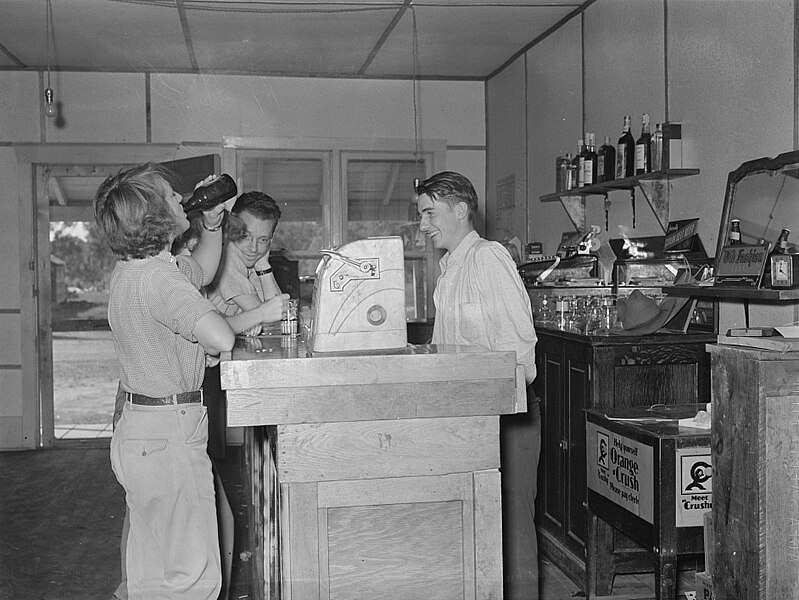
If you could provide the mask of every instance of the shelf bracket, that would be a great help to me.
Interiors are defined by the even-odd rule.
[[[667,179],[659,180],[640,180],[637,184],[644,195],[661,227],[664,233],[668,231],[669,217],[669,200],[670,184]]]
[[[567,213],[571,221],[579,232],[584,233],[586,230],[585,210],[586,204],[585,196],[580,195],[568,196],[564,195],[560,197],[560,201]]]

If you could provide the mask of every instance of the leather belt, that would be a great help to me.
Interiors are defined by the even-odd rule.
[[[152,406],[173,405],[191,403],[201,403],[203,399],[201,390],[196,391],[181,393],[163,397],[151,397],[133,393],[126,392],[126,399],[133,404],[148,406]]]

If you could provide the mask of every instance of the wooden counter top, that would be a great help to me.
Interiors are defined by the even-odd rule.
[[[238,337],[231,353],[224,355],[221,364],[221,387],[227,390],[228,426],[244,426],[407,418],[494,415],[526,411],[526,396],[522,369],[517,367],[514,352],[490,352],[462,346],[410,345],[403,351],[381,353],[308,355],[307,346],[301,341],[282,336]]]

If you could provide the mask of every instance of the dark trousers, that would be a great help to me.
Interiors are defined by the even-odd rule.
[[[541,419],[538,398],[529,393],[527,413],[500,416],[502,508],[504,592],[504,600],[539,600],[539,574],[537,537],[534,523],[538,468],[541,444]]]

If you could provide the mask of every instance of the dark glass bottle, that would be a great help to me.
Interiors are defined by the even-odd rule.
[[[732,219],[730,224],[730,228],[728,238],[728,245],[736,245],[741,244],[740,220],[736,219]]]
[[[788,238],[790,234],[790,229],[786,228],[782,228],[781,232],[773,248],[769,253],[766,262],[761,287],[771,287],[771,256],[788,254]]]
[[[191,196],[183,202],[183,208],[186,213],[197,211],[206,211],[237,195],[237,187],[235,182],[231,176],[227,174],[223,174],[208,183],[195,189]]]
[[[635,173],[635,141],[630,132],[631,117],[625,114],[624,121],[623,132],[617,143],[616,150],[616,163],[615,178],[620,179],[633,176]]]
[[[578,142],[578,149],[572,161],[575,166],[577,175],[577,187],[583,187],[583,175],[584,155],[585,149],[584,140],[580,139]]]
[[[584,157],[583,178],[583,182],[585,186],[591,185],[597,183],[596,176],[598,165],[598,156],[595,150],[595,133],[588,133],[586,144],[587,149]]]
[[[611,181],[615,178],[616,158],[616,149],[611,145],[609,136],[605,136],[604,143],[599,149],[597,153],[598,157],[597,166],[597,183]]]
[[[644,113],[642,117],[642,129],[641,134],[636,142],[635,149],[635,174],[638,175],[652,172],[651,151],[651,141],[650,122],[649,115]]]

